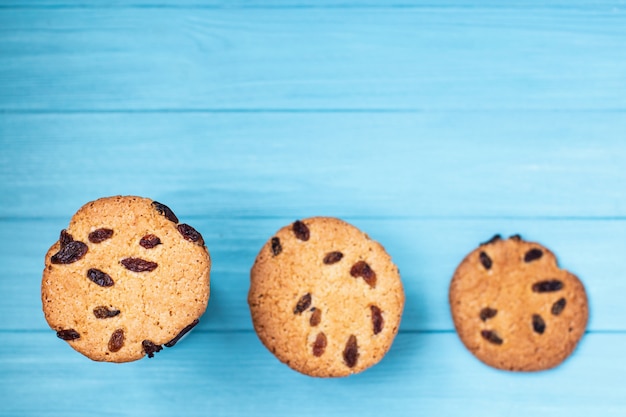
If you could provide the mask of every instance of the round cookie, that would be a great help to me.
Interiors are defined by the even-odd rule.
[[[248,297],[254,327],[261,341],[278,359],[298,372],[317,377],[340,377],[360,372],[379,362],[389,349],[398,330],[404,305],[404,293],[398,270],[382,246],[352,225],[335,218],[315,217],[296,222],[281,229],[262,247],[251,270],[251,284]]]
[[[585,332],[588,315],[588,305],[585,290],[578,278],[569,272],[559,268],[555,255],[540,244],[522,240],[518,235],[503,240],[497,235],[489,241],[482,244],[465,258],[458,267],[451,282],[449,296],[452,315],[457,332],[464,345],[479,359],[492,367],[513,371],[537,371],[552,368],[558,365],[570,355]]]
[[[96,361],[125,362],[136,360],[147,354],[150,358],[164,346],[171,347],[186,333],[194,327],[206,309],[210,290],[209,284],[210,258],[201,235],[189,225],[181,223],[167,206],[146,198],[130,196],[114,196],[100,199],[86,204],[73,216],[67,229],[63,230],[59,239],[46,254],[41,288],[43,309],[47,322],[60,338],[67,341],[75,350]]]

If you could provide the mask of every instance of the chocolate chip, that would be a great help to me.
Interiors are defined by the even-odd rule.
[[[322,332],[321,332],[317,334],[315,341],[312,348],[313,354],[314,356],[318,357],[322,356],[325,351],[325,349],[327,345],[327,339],[324,333]]]
[[[151,249],[162,243],[159,237],[153,234],[148,234],[141,238],[139,244],[143,247],[147,249]]]
[[[484,268],[488,270],[492,267],[492,261],[490,257],[484,252],[481,251],[479,255],[480,261]]]
[[[178,334],[178,335],[168,342],[163,345],[167,347],[172,347],[186,334],[192,329],[199,323],[199,319],[195,319],[192,323],[183,328]]]
[[[312,298],[310,293],[307,293],[301,297],[296,306],[294,309],[294,314],[301,314],[301,313],[309,308],[311,304]]]
[[[144,351],[147,355],[150,358],[154,357],[154,353],[160,352],[163,349],[161,345],[158,345],[149,340],[145,340],[142,342],[142,346]]]
[[[493,309],[489,307],[486,307],[481,310],[479,315],[481,320],[485,321],[494,317],[495,317],[497,313],[497,309]]]
[[[536,333],[541,334],[543,334],[545,330],[546,326],[545,322],[541,316],[535,313],[532,317],[532,321],[533,329]]]
[[[153,206],[160,214],[165,216],[166,218],[174,223],[178,223],[179,221],[177,217],[168,206],[165,205],[155,201],[153,201],[152,204]]]
[[[566,300],[565,298],[561,298],[553,304],[551,309],[551,313],[556,316],[560,315],[566,305]]]
[[[114,309],[109,309],[108,307],[104,306],[98,306],[93,309],[93,313],[96,318],[101,319],[109,318],[114,317],[120,314],[120,310]]]
[[[552,292],[558,291],[562,289],[563,285],[562,281],[554,279],[555,280],[546,280],[537,282],[532,285],[532,291],[537,293]]]
[[[61,330],[57,331],[57,337],[63,340],[69,341],[78,339],[80,338],[80,334],[76,331],[73,329],[67,329],[65,330]]]
[[[503,341],[498,335],[495,331],[489,330],[481,330],[481,335],[484,339],[493,344],[500,345],[504,342]]]
[[[384,324],[384,320],[380,308],[374,305],[371,305],[370,308],[371,312],[371,316],[373,328],[373,334],[375,335],[381,332],[383,328]]]
[[[98,269],[92,268],[87,271],[86,275],[89,279],[96,284],[102,287],[109,287],[114,285],[113,279],[106,273]]]
[[[304,241],[308,241],[310,237],[310,233],[309,229],[306,225],[306,224],[299,220],[297,220],[292,224],[292,229],[296,237],[300,240]]]
[[[370,287],[374,288],[376,284],[376,274],[371,268],[365,261],[359,261],[353,265],[349,273],[354,277],[362,277],[365,281]]]
[[[514,241],[517,241],[518,242],[522,240],[521,236],[519,234],[515,234],[515,235],[510,236],[510,239]]]
[[[345,346],[343,353],[343,358],[346,365],[351,368],[356,365],[359,357],[358,348],[356,336],[352,335],[351,334]]]
[[[272,253],[275,257],[276,256],[282,252],[282,245],[281,247],[280,239],[277,237],[272,237],[271,242],[271,247]]]
[[[533,248],[526,252],[525,256],[524,257],[524,262],[528,263],[541,258],[543,254],[543,251],[537,248]]]
[[[136,272],[148,272],[152,271],[158,267],[157,263],[141,259],[142,258],[125,258],[120,261],[125,268],[131,271]]]
[[[310,325],[310,326],[314,327],[318,325],[321,321],[322,312],[321,309],[314,309],[309,321]]]
[[[327,253],[323,259],[323,263],[329,265],[329,264],[333,264],[338,262],[343,258],[343,254],[338,251],[334,251],[332,252]]]
[[[108,347],[109,351],[113,352],[117,352],[123,347],[125,338],[124,335],[124,331],[121,329],[117,329],[112,334],[108,343]]]
[[[200,245],[204,245],[204,241],[202,235],[195,229],[191,226],[187,224],[179,224],[177,227],[178,231],[180,232],[184,239],[198,244]]]
[[[51,263],[56,264],[68,264],[73,263],[79,260],[87,253],[88,249],[87,245],[85,243],[78,241],[68,241],[65,245],[61,244],[61,249],[55,254],[51,258]]]
[[[502,239],[500,234],[497,234],[487,241],[480,243],[480,246],[491,244]]]
[[[111,229],[105,228],[101,228],[95,230],[88,235],[88,240],[92,243],[100,243],[112,237],[114,233],[115,232]]]

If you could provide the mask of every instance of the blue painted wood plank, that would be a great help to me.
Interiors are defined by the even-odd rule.
[[[406,305],[400,332],[454,330],[448,308],[448,286],[455,269],[467,253],[497,232],[506,236],[519,233],[527,239],[542,242],[556,253],[563,267],[578,275],[586,286],[590,302],[589,331],[626,331],[626,304],[624,298],[626,287],[623,272],[626,268],[626,240],[626,221],[602,220],[586,220],[442,219],[352,218],[346,220],[359,227],[385,246],[400,269],[406,293]],[[212,257],[212,293],[208,309],[198,328],[213,331],[239,331],[252,329],[247,300],[250,269],[261,246],[281,227],[295,220],[296,216],[265,219],[201,218],[179,218],[197,228],[203,235]],[[45,254],[49,246],[57,240],[60,229],[66,227],[69,219],[0,221],[0,240],[2,246],[0,268],[0,294],[4,295],[0,308],[0,330],[43,330],[48,328],[41,311],[40,284]]]
[[[626,194],[621,191],[626,180],[626,150],[623,134],[626,130],[626,113],[580,112],[361,113],[164,113],[3,115],[0,119],[0,218],[57,217],[68,219],[83,203],[102,196],[120,194],[144,195],[170,203],[182,216],[225,217],[303,217],[315,215],[390,217],[394,216],[460,218],[465,217],[494,218],[625,217]]]
[[[169,109],[367,109],[435,111],[514,110],[523,109],[558,110],[626,110],[626,61],[622,52],[626,44],[626,14],[623,9],[602,7],[598,10],[534,9],[522,14],[518,8],[505,9],[476,7],[461,8],[395,9],[314,8],[310,9],[168,9],[139,8],[123,9],[0,9],[0,109],[6,111],[45,111]]]
[[[132,8],[136,7],[147,8],[231,8],[241,9],[250,8],[261,9],[282,8],[385,8],[389,9],[398,8],[423,8],[427,9],[458,8],[488,8],[507,9],[520,8],[524,10],[547,9],[617,10],[626,5],[626,0],[551,0],[547,1],[537,0],[515,0],[504,2],[496,0],[441,0],[436,2],[425,0],[397,0],[381,2],[380,0],[243,0],[95,0],[87,2],[83,0],[28,0],[24,1],[10,0],[1,0],[0,6],[7,8],[112,8]]]
[[[122,365],[90,362],[49,334],[2,332],[3,342],[0,346],[0,366],[4,376],[0,381],[1,416],[30,415],[62,416],[66,417],[91,415],[166,416],[176,415],[197,416],[246,416],[340,416],[357,414],[363,416],[413,416],[417,415],[460,416],[506,415],[512,417],[565,415],[572,417],[595,415],[622,417],[626,412],[625,382],[626,362],[622,360],[626,334],[594,334],[586,336],[577,350],[562,366],[551,371],[531,374],[508,373],[487,368],[467,352],[454,334],[400,334],[384,360],[364,373],[344,379],[324,380],[302,376],[279,363],[260,343],[254,333],[207,333],[195,331],[176,347],[159,353],[155,358]]]

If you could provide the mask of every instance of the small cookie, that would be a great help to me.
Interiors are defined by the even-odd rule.
[[[42,281],[42,301],[45,318],[52,329],[75,350],[96,361],[125,362],[136,360],[147,354],[150,358],[164,346],[171,347],[197,323],[208,305],[210,258],[201,235],[189,225],[181,223],[167,206],[146,198],[130,196],[117,196],[100,199],[86,204],[72,217],[68,228],[62,231],[60,239],[47,251]]]
[[[379,362],[389,349],[398,330],[404,304],[404,293],[398,270],[382,246],[352,225],[335,218],[315,217],[296,222],[279,230],[261,249],[251,270],[251,285],[248,298],[254,327],[261,341],[278,359],[299,372],[316,377],[340,377],[360,372]]]
[[[546,248],[536,243],[524,241],[517,235],[504,240],[497,235],[489,241],[482,244],[467,256],[458,267],[451,282],[449,296],[452,315],[457,332],[465,346],[479,359],[492,367],[513,371],[537,371],[552,368],[558,365],[570,355],[585,332],[588,315],[588,305],[585,290],[578,278],[569,272],[559,268],[555,255]]]

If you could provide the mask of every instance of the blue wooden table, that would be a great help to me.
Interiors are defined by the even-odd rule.
[[[429,416],[626,416],[626,1],[481,1],[278,0],[274,1],[166,0],[1,0],[0,13],[0,415],[5,416]],[[82,203],[115,194],[142,195],[165,203],[203,234],[213,259],[211,300],[199,326],[174,349],[130,364],[94,363],[74,351],[48,328],[41,311],[40,284],[45,252]],[[407,302],[399,334],[389,354],[376,366],[354,377],[325,380],[303,376],[282,365],[263,347],[253,331],[246,300],[250,268],[261,245],[282,225],[313,215],[337,216],[353,223],[385,246],[402,272]],[[446,296],[451,276],[464,255],[495,233],[514,234],[545,244],[556,253],[562,266],[580,276],[591,300],[588,330],[574,354],[557,369],[538,373],[507,373],[484,366],[464,348],[453,329]]]

